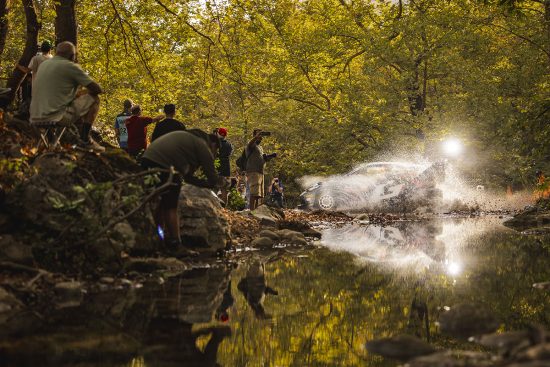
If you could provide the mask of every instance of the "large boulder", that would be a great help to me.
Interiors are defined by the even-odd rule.
[[[181,235],[184,243],[195,247],[200,251],[210,252],[225,249],[231,239],[228,221],[222,213],[222,207],[219,200],[215,194],[210,190],[192,185],[184,184],[181,189],[179,205],[180,227]]]
[[[261,205],[249,213],[252,215],[252,216],[260,220],[261,225],[272,227],[277,227],[277,223],[282,220],[284,220],[284,211],[281,209],[272,207],[265,205]]]

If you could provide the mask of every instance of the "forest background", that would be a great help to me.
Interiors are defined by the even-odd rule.
[[[140,0],[0,0],[0,86],[13,83],[15,63],[29,60],[36,50],[28,51],[41,40],[77,40],[79,64],[104,88],[98,126],[114,145],[113,123],[126,97],[141,105],[147,115],[156,115],[165,103],[177,103],[178,117],[188,126],[209,130],[223,125],[229,129],[229,140],[236,145],[235,160],[256,127],[273,132],[273,136],[264,140],[266,152],[276,151],[280,156],[267,167],[271,176],[278,175],[291,191],[298,192],[296,180],[304,175],[343,173],[353,165],[367,161],[398,159],[412,161],[441,159],[440,142],[449,137],[461,138],[467,149],[456,162],[469,182],[503,189],[509,185],[517,189],[533,184],[535,169],[550,170],[550,0],[369,0],[220,0],[216,1]]]

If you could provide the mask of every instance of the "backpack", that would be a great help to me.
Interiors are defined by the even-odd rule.
[[[237,158],[236,163],[237,167],[242,171],[246,171],[247,158],[246,153],[246,148],[245,148],[239,158]]]

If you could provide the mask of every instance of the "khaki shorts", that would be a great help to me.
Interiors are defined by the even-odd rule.
[[[89,94],[85,94],[73,100],[73,102],[66,109],[61,120],[59,121],[61,125],[67,126],[76,123],[81,117],[86,115],[89,111],[92,106],[97,102],[97,97],[93,97]]]
[[[264,176],[262,173],[254,172],[248,172],[246,175],[251,197],[264,197]]]

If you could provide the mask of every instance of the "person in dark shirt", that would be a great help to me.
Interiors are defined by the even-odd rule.
[[[131,109],[132,116],[131,116],[124,121],[128,135],[128,145],[127,143],[128,152],[131,156],[136,157],[144,150],[147,148],[147,125],[160,121],[164,116],[161,115],[153,118],[149,117],[141,116],[141,107],[138,105],[134,105]]]
[[[227,134],[227,129],[223,127],[215,129],[215,133],[216,133],[220,140],[220,147],[218,156],[220,163],[218,170],[218,174],[223,177],[229,180],[231,175],[230,158],[233,152],[233,146],[230,142],[226,140]],[[227,204],[228,198],[228,190],[222,187],[220,198],[223,202]]]
[[[182,131],[186,129],[185,125],[181,122],[175,119],[174,119],[176,108],[174,104],[166,104],[164,107],[164,111],[166,118],[158,123],[156,125],[151,137],[151,142],[155,141],[158,138],[170,132],[177,131]]]
[[[198,128],[185,131],[176,131],[163,135],[151,144],[144,153],[141,159],[141,165],[144,169],[167,168],[174,167],[178,174],[174,179],[170,188],[161,195],[159,205],[155,213],[155,220],[165,234],[165,243],[172,250],[176,250],[183,255],[195,255],[194,251],[187,250],[181,247],[178,208],[179,197],[182,180],[193,185],[212,189],[224,185],[224,180],[217,173],[214,164],[214,157],[217,153],[220,145],[218,137],[213,134],[208,134]],[[198,168],[201,168],[207,180],[192,176]],[[158,185],[162,185],[166,183],[169,177],[169,173],[165,173],[160,176],[161,181]]]

